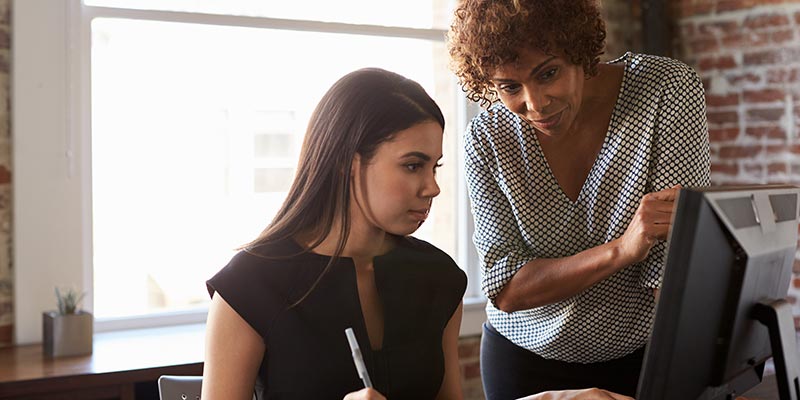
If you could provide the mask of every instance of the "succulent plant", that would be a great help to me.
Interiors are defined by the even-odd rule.
[[[65,289],[63,292],[56,286],[55,291],[58,303],[58,311],[60,315],[75,314],[78,310],[79,305],[86,293],[79,293],[76,289],[72,288]]]

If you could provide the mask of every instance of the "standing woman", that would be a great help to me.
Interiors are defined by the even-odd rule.
[[[655,295],[663,276],[666,240],[678,187],[709,185],[709,148],[703,88],[695,72],[680,61],[630,52],[608,63],[600,63],[606,29],[594,0],[463,0],[458,8],[447,40],[453,68],[469,98],[487,108],[472,120],[465,134],[466,170],[475,224],[474,242],[483,261],[482,287],[489,300],[481,347],[481,368],[487,399],[511,399],[545,390],[598,387],[631,396],[635,394],[644,350],[654,318]]]
[[[440,192],[434,176],[441,156],[444,120],[439,108],[418,83],[381,69],[363,69],[344,76],[324,95],[310,119],[296,175],[284,204],[262,234],[235,256],[227,265],[206,283],[212,299],[208,317],[202,399],[250,399],[255,391],[258,399],[432,399],[461,399],[457,344],[467,277],[447,254],[428,243],[409,236],[425,221],[433,200]],[[344,331],[353,328],[375,389],[364,389],[355,367]]]

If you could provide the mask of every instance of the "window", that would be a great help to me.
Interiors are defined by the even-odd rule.
[[[71,0],[67,2],[23,1],[14,2],[14,97],[15,173],[15,256],[16,276],[18,342],[34,337],[39,319],[20,314],[27,308],[48,309],[47,293],[56,285],[75,284],[88,290],[87,305],[94,312],[98,331],[204,319],[208,296],[203,282],[225,264],[239,246],[251,240],[266,226],[283,200],[292,178],[308,118],[317,101],[336,79],[357,68],[375,66],[395,71],[420,82],[442,107],[446,120],[444,167],[438,176],[443,193],[435,200],[430,219],[416,235],[435,243],[453,256],[470,274],[469,296],[478,296],[468,205],[460,169],[460,136],[468,107],[447,66],[447,55],[443,41],[450,5],[443,0],[420,0],[398,3],[396,12],[387,12],[385,3],[355,1],[321,2],[313,7],[308,2],[212,1]],[[45,299],[28,299],[24,294],[39,292]],[[26,17],[40,28],[27,28]],[[55,104],[42,104],[42,98],[55,99]]]

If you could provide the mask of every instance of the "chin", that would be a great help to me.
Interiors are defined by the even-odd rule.
[[[402,227],[402,228],[399,227],[395,229],[387,230],[386,232],[393,235],[398,236],[406,236],[412,234],[418,230],[420,224],[415,225],[417,226]]]

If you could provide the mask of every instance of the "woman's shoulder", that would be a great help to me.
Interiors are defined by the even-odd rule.
[[[238,251],[222,269],[221,271],[233,276],[239,276],[249,279],[256,277],[270,277],[272,282],[276,279],[287,278],[296,270],[296,265],[309,265],[304,262],[298,262],[299,258],[307,257],[309,253],[303,253],[302,248],[291,240],[282,240],[274,242],[252,245]]]
[[[466,275],[449,254],[438,247],[424,240],[411,236],[400,237],[398,245],[401,254],[406,257],[416,260],[415,264],[426,269],[431,272],[438,273],[450,276],[463,276],[466,281]]]
[[[702,92],[702,82],[694,69],[682,61],[673,58],[628,52],[619,58],[609,63],[622,63],[625,67],[625,76],[623,81],[624,95],[628,99],[635,99],[638,103],[642,99],[656,99],[668,94],[689,91],[697,91]],[[650,102],[651,106],[658,103]]]
[[[498,101],[480,112],[472,118],[467,128],[465,133],[468,139],[482,141],[493,142],[497,135],[501,135],[506,138],[510,131],[520,134],[524,128],[523,123],[519,117],[511,111],[501,102]]]
[[[300,247],[287,242],[276,242],[248,247],[237,252],[228,263],[205,283],[210,296],[219,293],[230,305],[238,313],[264,338],[272,321],[288,307],[292,288],[302,267],[306,267],[309,263],[305,263],[299,258],[290,256]]]
[[[398,237],[397,247],[403,250],[417,252],[424,254],[430,257],[449,261],[454,263],[451,257],[444,251],[438,247],[424,240],[411,236],[405,236],[401,237]]]
[[[472,120],[472,125],[495,126],[500,124],[507,125],[514,125],[519,123],[519,118],[512,112],[500,101],[494,103],[487,108],[478,113]]]
[[[654,80],[663,81],[671,77],[696,77],[697,73],[691,66],[680,60],[668,57],[637,53],[628,52],[616,59],[609,61],[609,64],[624,64],[626,69],[626,73],[649,80]]]

